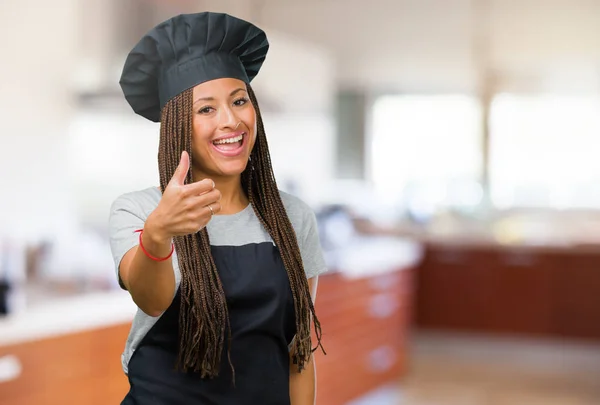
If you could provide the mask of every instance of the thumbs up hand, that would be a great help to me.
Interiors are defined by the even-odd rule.
[[[151,233],[153,238],[157,242],[169,242],[173,236],[181,236],[196,233],[206,226],[214,214],[218,213],[221,208],[220,202],[221,194],[215,187],[214,181],[207,179],[189,184],[184,184],[190,165],[189,154],[185,150],[181,156],[180,163],[167,186],[157,207],[149,216],[146,222],[147,231]]]

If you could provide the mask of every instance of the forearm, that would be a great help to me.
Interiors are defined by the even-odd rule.
[[[299,373],[296,365],[291,364],[290,369],[290,395],[291,405],[314,405],[316,396],[316,370],[315,363],[312,357],[306,365],[305,369],[300,373]]]
[[[130,260],[122,262],[124,268],[121,272],[124,283],[138,307],[148,315],[157,316],[167,309],[172,300],[175,286],[175,279],[171,259],[163,261],[155,261],[149,258],[139,246],[133,249]],[[166,257],[171,249],[171,240],[157,238],[151,227],[146,226],[142,235],[142,243],[148,252],[157,257]]]

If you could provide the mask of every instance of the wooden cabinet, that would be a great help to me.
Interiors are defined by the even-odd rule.
[[[497,333],[511,333],[544,336],[560,336],[577,338],[600,339],[600,250],[566,249],[554,249],[539,247],[518,247],[451,245],[429,245],[426,250],[425,258],[417,270],[416,295],[417,308],[415,314],[416,324],[423,328],[445,329]]]
[[[101,329],[9,346],[0,346],[0,359],[10,359],[20,371],[13,380],[0,382],[0,404],[5,405],[47,405],[78,404],[101,405],[120,403],[128,389],[128,384],[121,368],[120,357],[129,329],[129,324]]]
[[[468,328],[473,325],[484,327],[487,320],[486,312],[490,304],[493,269],[491,265],[485,261],[486,251],[475,251],[464,248],[441,248],[436,250],[428,250],[421,265],[418,269],[417,278],[417,320],[421,326],[430,326],[461,329]]]
[[[315,357],[318,378],[317,403],[324,405],[341,405],[362,396],[384,384],[397,381],[406,370],[406,348],[407,330],[410,320],[412,293],[412,270],[405,270],[371,278],[349,280],[335,273],[319,277],[319,290],[316,309],[323,328],[323,337],[322,342],[326,352],[326,357],[319,350]]]
[[[554,272],[553,263],[547,255],[541,255],[533,250],[523,249],[505,249],[501,250],[491,250],[486,257],[486,263],[490,263],[490,294],[488,308],[486,308],[487,326],[488,331],[526,333],[534,335],[543,335],[552,333],[552,322],[551,318],[552,304],[552,279]]]
[[[552,316],[553,333],[559,336],[591,338],[600,340],[600,252],[583,251],[576,254],[553,254],[557,270],[554,278],[552,294],[554,302]]]

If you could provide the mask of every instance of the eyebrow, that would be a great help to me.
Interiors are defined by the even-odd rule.
[[[215,100],[214,97],[202,97],[197,99],[192,103],[194,104],[198,102],[199,101],[213,101]],[[229,97],[231,97],[241,91],[247,91],[243,88],[237,88],[230,93]]]

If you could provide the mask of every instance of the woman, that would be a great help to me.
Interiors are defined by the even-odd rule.
[[[311,321],[320,347],[320,326],[313,307],[318,275],[326,269],[319,243],[314,213],[302,201],[277,189],[260,112],[250,84],[264,62],[269,45],[264,32],[252,24],[224,14],[202,13],[177,16],[160,24],[143,37],[127,57],[120,82],[126,99],[136,113],[160,124],[159,166],[160,186],[124,194],[112,204],[109,223],[111,247],[121,287],[129,291],[138,308],[121,360],[131,388],[122,404],[313,405],[315,396],[315,374],[311,341]]]

